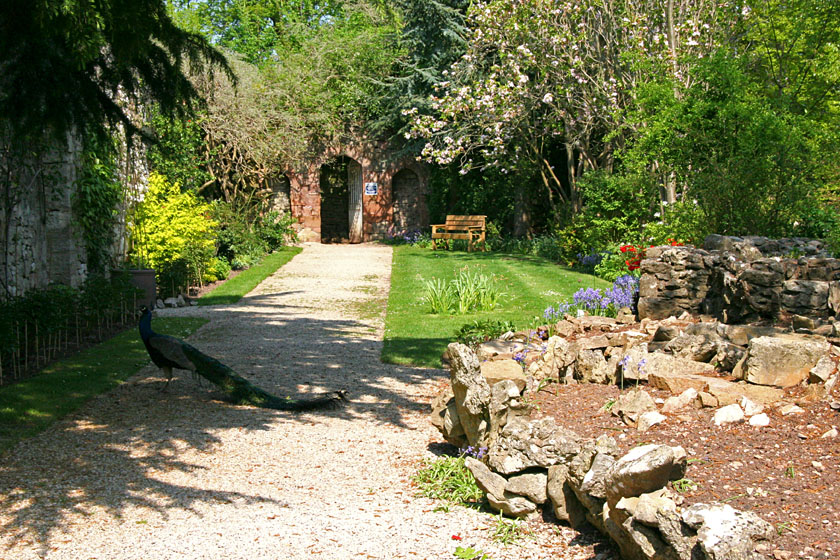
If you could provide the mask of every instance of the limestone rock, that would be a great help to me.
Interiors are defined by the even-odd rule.
[[[792,414],[801,414],[805,412],[802,408],[796,405],[792,404],[787,404],[780,407],[779,412],[784,416]]]
[[[570,366],[575,363],[579,349],[578,345],[569,341],[559,336],[551,336],[546,344],[546,350],[534,363],[529,370],[536,380],[541,380],[546,378],[555,379],[560,379],[564,376],[563,372]]]
[[[491,398],[488,407],[488,415],[489,425],[482,442],[484,446],[489,446],[497,438],[500,431],[508,422],[512,418],[516,416],[525,416],[528,412],[528,407],[520,398],[520,391],[517,385],[513,380],[505,379],[493,385],[491,392]]]
[[[700,560],[702,554],[697,546],[697,537],[695,532],[683,522],[672,495],[666,488],[651,493],[643,494],[639,497],[623,498],[616,504],[615,511],[624,513],[624,519],[611,511],[610,515],[619,523],[624,531],[632,540],[637,550],[645,560],[658,559]],[[620,547],[627,557],[638,557],[635,552],[630,551],[627,545]],[[645,526],[657,531],[645,531]],[[627,522],[632,516],[632,523]]]
[[[489,427],[489,413],[488,409],[491,397],[491,389],[481,372],[480,366],[475,354],[468,346],[457,343],[452,343],[447,346],[451,365],[450,370],[451,384],[455,398],[458,416],[469,445],[478,446],[485,436]]]
[[[577,332],[577,329],[575,324],[568,320],[561,320],[555,324],[554,328],[554,332],[558,337],[567,338]]]
[[[711,362],[717,364],[717,369],[728,372],[732,372],[739,362],[745,357],[746,351],[744,347],[733,344],[729,342],[723,341],[718,346],[718,352]]]
[[[693,361],[702,362],[710,362],[718,353],[722,339],[716,335],[694,335],[684,334],[673,339],[666,344],[665,351],[677,357],[686,358]]]
[[[626,331],[622,331],[617,333],[610,333],[606,335],[610,346],[633,347],[649,339],[649,335],[635,330],[630,330]]]
[[[564,464],[549,466],[547,478],[547,496],[551,501],[555,517],[560,520],[569,522],[572,527],[580,527],[586,520],[586,514],[583,506],[578,499],[569,482],[569,466]]]
[[[507,482],[506,492],[522,496],[537,504],[544,504],[547,500],[547,473],[528,473],[511,476]]]
[[[764,427],[769,426],[770,422],[769,416],[765,413],[760,413],[751,417],[748,421],[749,425],[756,427]]]
[[[440,395],[433,401],[432,406],[431,420],[433,425],[440,431],[446,441],[458,447],[463,447],[467,445],[467,440],[460,422],[453,392],[449,388]]]
[[[740,407],[743,409],[744,413],[747,417],[751,417],[758,414],[762,413],[764,407],[760,404],[753,401],[746,396],[743,396],[739,402]]]
[[[676,505],[667,489],[662,489],[654,492],[643,494],[637,498],[628,498],[637,500],[634,505],[635,506],[631,514],[636,520],[651,527],[659,527],[659,514],[665,512],[676,513]],[[616,507],[621,508],[621,500]],[[622,498],[622,501],[629,499],[627,498]]]
[[[793,335],[780,335],[772,337],[760,337],[752,339],[749,344],[746,357],[741,367],[732,373],[751,383],[785,388],[796,385],[808,377],[810,371],[821,358],[828,355],[830,346],[828,342],[818,337],[809,337]]]
[[[668,391],[673,395],[679,395],[690,389],[700,392],[705,391],[708,387],[709,377],[693,373],[675,374],[652,373],[647,380],[652,387],[663,390]]]
[[[581,448],[580,438],[572,431],[557,425],[552,417],[548,417],[538,420],[529,420],[520,416],[508,421],[494,443],[489,447],[487,459],[489,467],[499,473],[507,475],[519,472],[532,467],[546,468],[552,465],[570,460]]]
[[[483,463],[468,456],[465,460],[465,464],[475,478],[478,486],[485,494],[491,506],[509,516],[517,517],[526,515],[536,510],[536,505],[527,498],[506,492],[507,482],[505,478],[493,472]]]
[[[644,356],[646,362],[644,368],[651,375],[656,375],[662,377],[672,377],[690,374],[710,373],[714,372],[714,366],[708,363],[699,362],[684,358],[681,358],[662,353],[654,353]],[[688,387],[683,387],[677,394]]]
[[[615,380],[615,369],[611,372],[602,352],[590,349],[583,349],[579,352],[575,365],[575,378],[583,382],[604,384]]]
[[[656,404],[651,396],[645,391],[640,389],[628,391],[620,395],[611,409],[612,414],[619,417],[626,424],[630,426],[635,426],[639,418],[643,413],[656,410]]]
[[[725,424],[743,422],[745,418],[744,413],[739,404],[731,404],[718,409],[715,413],[713,420],[715,425],[719,426]]]
[[[615,458],[608,453],[598,452],[595,456],[589,470],[584,477],[580,486],[580,491],[597,498],[606,499],[606,476],[609,469],[615,462]]]
[[[506,479],[502,476],[493,472],[482,462],[472,457],[467,456],[464,461],[466,466],[470,471],[475,479],[478,486],[485,494],[494,496],[498,499],[504,499],[504,494],[507,483]]]
[[[525,343],[514,341],[508,341],[496,339],[479,344],[476,350],[477,357],[482,362],[496,356],[506,354],[514,354],[525,348]]]
[[[177,308],[178,306],[178,302],[177,298],[173,297],[168,297],[170,298],[166,298],[163,302],[165,306],[166,307],[173,308]]]
[[[668,342],[680,336],[681,332],[679,325],[669,324],[661,324],[656,330],[653,336],[653,341],[661,341]]]
[[[494,496],[487,494],[489,504],[495,509],[511,517],[523,517],[536,511],[537,505],[525,498],[520,496],[512,496],[505,499],[499,500]]]
[[[697,531],[700,546],[708,560],[758,560],[765,558],[755,551],[755,541],[772,539],[775,533],[773,527],[753,513],[739,511],[726,504],[704,504],[700,503],[687,508],[682,515],[683,521]]]
[[[617,325],[617,320],[613,318],[609,317],[594,315],[586,315],[578,319],[580,325],[584,331],[600,331],[605,332],[613,330]]]
[[[740,382],[730,382],[723,379],[715,378],[708,378],[707,392],[711,394],[717,399],[720,406],[724,406],[738,402],[741,397],[746,396],[752,401],[766,405],[774,403],[778,401],[784,396],[784,392],[780,388],[758,385],[752,385],[748,383]]]
[[[717,398],[713,395],[704,391],[698,393],[697,401],[695,401],[699,408],[716,408],[719,404]]]
[[[637,431],[641,432],[645,432],[655,425],[664,422],[667,418],[666,416],[656,411],[649,411],[640,415],[637,421],[636,426]]]
[[[636,316],[629,307],[623,307],[618,310],[616,317],[616,321],[621,324],[631,324],[636,322]]]
[[[699,393],[695,388],[689,387],[677,396],[667,398],[662,407],[662,412],[670,414],[674,413],[689,407],[697,398]]]
[[[671,447],[664,445],[649,444],[635,448],[615,462],[610,468],[607,474],[606,489],[608,502],[614,504],[624,497],[638,496],[661,489],[671,480],[675,480],[683,477],[686,467],[686,453],[682,447]]]
[[[602,349],[610,346],[610,342],[606,335],[600,335],[581,337],[575,341],[576,345],[581,349],[586,349],[590,350],[595,349]]]
[[[521,366],[515,360],[499,360],[495,361],[486,361],[480,363],[480,370],[490,387],[503,380],[512,380],[518,388],[520,393],[523,391],[526,385],[526,379]]]
[[[834,361],[828,356],[822,356],[815,366],[809,371],[809,383],[826,383],[830,377],[834,372],[836,368]]]

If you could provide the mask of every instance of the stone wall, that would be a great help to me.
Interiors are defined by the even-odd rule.
[[[0,298],[19,296],[30,290],[55,283],[77,287],[83,283],[88,273],[83,237],[72,212],[73,186],[79,175],[79,161],[82,148],[78,139],[70,137],[67,146],[57,147],[22,162],[11,155],[7,146],[0,145]],[[123,155],[118,166],[118,180],[128,186],[126,201],[141,199],[147,187],[148,170],[145,161],[145,149],[141,142],[135,142],[130,154],[126,156],[126,145],[122,146]],[[126,236],[126,213],[123,208],[115,225],[115,240],[112,251],[116,263],[128,250]]]
[[[1,150],[0,162],[3,172],[0,188],[0,276],[4,296],[18,296],[29,290],[52,283],[60,283],[76,286],[86,277],[86,260],[79,233],[73,222],[71,208],[72,191],[67,185],[72,185],[78,175],[78,156],[82,147],[72,140],[68,148],[56,149],[38,158],[33,158],[22,164],[10,156],[7,150]]]
[[[771,240],[759,237],[739,238],[713,235],[706,239],[703,248],[683,247],[656,247],[648,249],[642,262],[639,301],[639,317],[659,319],[688,312],[693,315],[709,315],[728,323],[740,323],[761,320],[783,320],[790,316],[803,316],[815,319],[830,319],[840,310],[840,260],[829,257],[821,241],[802,239]]]
[[[731,559],[758,560],[763,557],[755,550],[756,541],[773,539],[776,530],[752,512],[739,511],[723,503],[697,504],[681,509],[681,499],[667,488],[668,482],[684,478],[688,456],[682,447],[652,444],[642,445],[622,455],[614,438],[603,436],[591,441],[581,438],[573,431],[557,424],[552,417],[532,419],[522,394],[524,383],[517,383],[518,378],[497,380],[485,374],[476,354],[467,346],[453,343],[446,350],[450,361],[451,391],[440,396],[433,406],[432,421],[450,442],[479,451],[478,458],[467,457],[465,461],[492,508],[511,516],[525,516],[536,512],[541,507],[551,508],[556,518],[578,528],[588,523],[613,540],[620,547],[622,558],[629,560],[712,560]]]

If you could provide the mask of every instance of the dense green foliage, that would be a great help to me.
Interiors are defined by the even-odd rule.
[[[120,124],[129,134],[139,132],[141,123],[131,116],[127,106],[142,100],[154,99],[165,114],[184,115],[198,98],[197,91],[181,70],[187,63],[197,69],[207,64],[227,69],[224,58],[210,46],[203,36],[185,31],[174,24],[168,14],[164,0],[67,0],[60,2],[44,0],[5,0],[0,9],[0,116],[3,131],[18,137],[42,137],[45,133],[61,143],[66,142],[68,132],[82,132],[106,139],[115,125]]]
[[[557,10],[554,1],[535,0],[513,3],[500,0],[473,4],[469,10],[466,52],[440,81],[428,114],[417,110],[411,135],[425,144],[424,155],[436,164],[459,166],[468,180],[472,169],[508,171],[519,179],[501,200],[506,208],[513,208],[513,222],[568,239],[563,250],[568,261],[619,243],[661,243],[671,239],[700,242],[706,233],[827,236],[837,229],[837,163],[826,155],[837,150],[840,67],[840,6],[815,0],[748,0],[725,3],[654,0],[610,3],[588,0]],[[492,194],[504,180],[471,183],[474,198]],[[531,199],[530,209],[516,200]]]
[[[178,184],[169,182],[165,177],[153,173],[149,180],[149,188],[144,199],[136,209],[132,226],[133,247],[131,254],[132,260],[142,266],[155,268],[159,289],[165,293],[177,294],[179,289],[201,282],[204,272],[215,253],[215,230],[217,223],[208,217],[211,206],[197,197],[193,191],[182,192]]]
[[[114,388],[149,363],[148,354],[135,329],[131,328],[103,343],[89,348],[74,356],[51,364],[38,375],[0,389],[0,451],[7,449],[20,440],[34,435],[81,406],[91,398]],[[154,326],[160,333],[185,338],[205,323],[207,319],[174,317],[157,319]]]
[[[76,222],[80,227],[85,244],[88,271],[99,274],[105,273],[110,263],[110,254],[115,235],[115,226],[118,218],[119,206],[123,199],[123,186],[118,180],[116,170],[116,156],[112,142],[104,143],[95,139],[91,139],[87,150],[81,156],[81,171],[73,192],[73,211]]]

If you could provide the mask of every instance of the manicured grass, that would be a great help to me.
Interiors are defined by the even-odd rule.
[[[476,320],[493,320],[510,321],[519,329],[533,326],[535,316],[540,318],[547,307],[570,299],[574,292],[584,287],[607,288],[610,284],[594,276],[575,272],[538,257],[493,253],[469,253],[457,251],[433,251],[427,248],[396,246],[394,252],[382,358],[384,362],[440,368],[440,357],[461,326]],[[496,275],[504,295],[495,310],[461,315],[432,315],[423,301],[424,281],[434,278],[452,279],[465,265],[486,275]]]
[[[15,384],[0,388],[0,452],[22,439],[35,435],[57,420],[77,409],[90,398],[114,388],[150,362],[148,355],[136,329],[130,329],[104,342],[89,348],[72,357],[51,364],[38,375]],[[208,321],[202,318],[159,318],[155,320],[155,331],[183,338],[187,337]]]
[[[214,290],[198,299],[198,305],[213,305],[232,304],[237,302],[246,294],[252,290],[261,282],[303,250],[298,247],[284,247],[276,252],[265,257],[261,263],[245,270],[237,276],[224,283]]]

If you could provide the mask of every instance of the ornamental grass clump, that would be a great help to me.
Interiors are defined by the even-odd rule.
[[[496,286],[495,277],[484,274],[465,268],[460,270],[457,276],[448,283],[441,279],[424,280],[425,291],[423,299],[429,306],[431,313],[436,314],[450,313],[463,314],[478,311],[489,311],[495,308],[503,294]]]
[[[411,478],[422,496],[451,503],[465,505],[475,504],[481,501],[484,495],[477,485],[474,477],[465,464],[464,456],[458,457],[441,457],[434,460],[426,460],[423,467]]]

